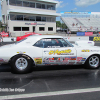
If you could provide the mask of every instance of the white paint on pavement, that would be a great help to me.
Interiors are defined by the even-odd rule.
[[[94,92],[100,92],[100,87],[96,87],[98,88],[94,88],[80,89],[70,90],[58,91],[50,92],[36,93],[25,94],[11,95],[4,96],[0,96],[0,100],[4,100],[7,99],[5,100],[12,99],[18,99],[27,98],[40,97],[53,96],[61,95],[74,94],[82,93],[86,93],[91,92],[89,93]]]

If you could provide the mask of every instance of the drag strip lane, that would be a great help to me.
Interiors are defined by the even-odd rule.
[[[38,97],[51,96],[63,95],[70,94],[75,94],[82,93],[95,92],[100,92],[100,87],[96,87],[98,88],[93,88],[81,89],[71,90],[57,91],[51,92],[37,93],[23,94],[15,95],[1,96],[0,95],[0,99],[4,100],[7,99],[5,100],[12,99],[16,99],[29,98]]]

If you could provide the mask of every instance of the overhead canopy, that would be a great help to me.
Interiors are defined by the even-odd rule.
[[[8,10],[8,15],[10,12],[21,13],[33,14],[44,15],[48,15],[57,16],[61,16],[61,14],[59,13],[46,12],[40,11],[42,12],[38,11],[35,11],[31,10],[33,11],[29,10],[19,10],[15,9],[12,9]]]
[[[38,0],[36,1],[40,1],[44,2],[42,1],[46,2],[53,3],[57,4],[59,2],[52,0]]]

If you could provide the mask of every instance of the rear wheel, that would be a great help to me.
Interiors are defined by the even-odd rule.
[[[25,55],[18,55],[14,57],[11,61],[11,67],[13,72],[18,73],[26,73],[30,71],[31,71],[32,67],[32,62],[31,58]]]
[[[100,59],[98,55],[91,55],[93,56],[89,57],[86,63],[87,64],[87,68],[95,69],[99,68],[100,64]]]

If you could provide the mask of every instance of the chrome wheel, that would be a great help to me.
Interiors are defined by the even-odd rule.
[[[15,65],[19,70],[23,70],[26,69],[27,65],[28,67],[28,62],[25,58],[21,57],[22,58],[18,58],[15,63]]]
[[[89,65],[94,68],[97,68],[99,64],[99,60],[98,56],[91,56],[89,59]]]

